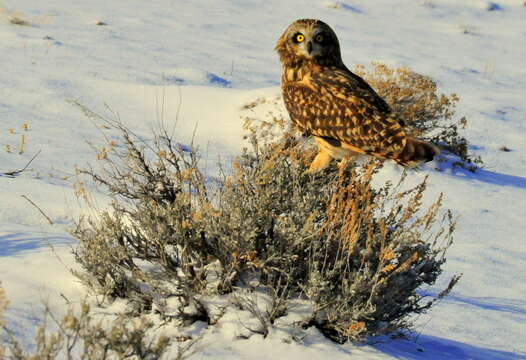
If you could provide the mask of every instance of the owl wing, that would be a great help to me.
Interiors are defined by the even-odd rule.
[[[357,75],[353,73],[346,68],[342,69],[337,68],[333,68],[334,70],[327,72],[322,72],[318,73],[319,80],[324,79],[327,83],[333,82],[335,86],[340,88],[340,90],[349,95],[353,95],[365,99],[380,112],[387,114],[392,113],[388,105],[374,90],[367,82]]]
[[[388,106],[363,79],[345,69],[328,68],[319,72],[311,74],[300,81],[284,84],[283,92],[285,104],[294,123],[311,134],[325,139],[341,146],[348,145],[354,150],[358,149],[362,152],[388,157],[393,154],[399,153],[404,149],[406,142],[406,136],[401,126],[395,117],[391,114]]]

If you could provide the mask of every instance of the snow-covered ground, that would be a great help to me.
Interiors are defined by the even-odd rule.
[[[68,270],[76,267],[69,248],[76,243],[66,231],[82,210],[72,190],[74,168],[94,158],[86,141],[100,139],[100,133],[67,99],[73,99],[106,114],[105,103],[119,113],[126,125],[145,137],[160,121],[171,126],[177,118],[176,137],[182,143],[189,143],[195,130],[195,141],[207,155],[210,164],[237,154],[243,144],[240,114],[242,105],[259,98],[279,95],[280,65],[272,47],[284,28],[296,18],[318,18],[330,24],[340,37],[344,61],[351,67],[377,60],[392,66],[406,66],[435,78],[444,92],[456,92],[461,99],[457,112],[469,119],[467,134],[474,154],[482,156],[486,166],[475,174],[464,171],[436,172],[431,165],[408,179],[415,183],[430,174],[429,201],[443,191],[446,205],[461,217],[445,272],[438,285],[426,291],[434,294],[455,272],[465,274],[453,293],[428,314],[417,319],[419,336],[415,341],[381,339],[376,345],[335,345],[311,329],[302,344],[283,342],[278,332],[265,339],[256,335],[247,340],[236,340],[232,325],[214,329],[206,334],[194,358],[241,359],[295,359],[342,358],[352,356],[365,359],[526,359],[526,162],[526,66],[526,8],[520,0],[499,0],[492,3],[480,0],[356,0],[352,1],[278,0],[197,1],[177,0],[137,1],[5,0],[0,26],[0,173],[21,168],[40,150],[28,171],[15,178],[0,175],[0,278],[11,301],[8,321],[29,344],[43,300],[48,298],[54,312],[64,311],[66,298],[74,302],[84,297],[84,290]],[[33,26],[12,25],[7,21],[11,10],[28,20]],[[31,199],[54,221],[52,226],[21,194]],[[389,165],[385,171],[396,175],[398,168]],[[22,155],[18,152],[23,134],[25,143]],[[511,152],[499,151],[505,145]]]

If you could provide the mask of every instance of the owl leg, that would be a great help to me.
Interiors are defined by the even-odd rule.
[[[319,151],[319,152],[314,159],[311,164],[309,168],[305,173],[308,174],[313,174],[318,172],[322,170],[328,166],[330,162],[333,158],[328,150],[320,146]]]

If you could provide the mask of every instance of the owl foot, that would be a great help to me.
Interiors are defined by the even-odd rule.
[[[316,156],[312,162],[309,168],[305,173],[306,174],[313,174],[318,172],[322,170],[328,166],[330,162],[333,158],[328,152],[322,149]]]

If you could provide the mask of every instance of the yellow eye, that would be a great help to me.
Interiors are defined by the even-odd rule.
[[[296,35],[296,41],[299,43],[303,42],[305,40],[305,36],[303,34],[300,34]]]
[[[322,42],[324,39],[322,35],[317,35],[315,38],[316,42]]]

